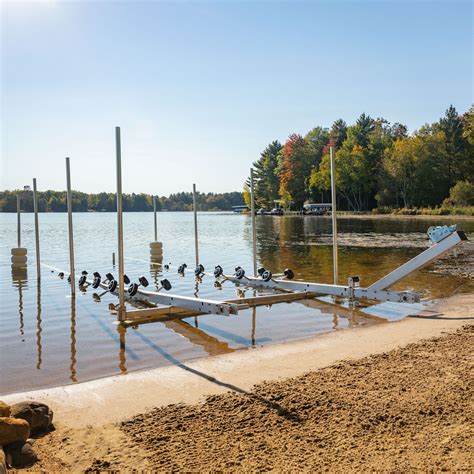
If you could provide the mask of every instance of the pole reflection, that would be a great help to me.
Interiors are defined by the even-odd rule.
[[[71,333],[70,335],[71,341],[70,360],[71,358],[70,369],[70,377],[69,377],[72,382],[77,382],[76,357],[76,302],[75,298],[71,298]]]
[[[252,346],[255,346],[256,342],[255,343],[256,339],[255,335],[256,333],[256,308],[254,305],[252,313],[252,327],[251,336]],[[254,292],[254,297],[256,293],[257,292]]]
[[[23,287],[27,285],[27,267],[16,267],[12,266],[12,282],[13,286],[18,288],[18,294],[19,302],[18,306],[19,310],[19,331],[21,336],[24,336],[24,316],[23,293]],[[24,339],[21,340],[24,341]]]
[[[37,354],[37,365],[36,367],[38,370],[41,369],[42,361],[42,320],[41,315],[42,311],[41,304],[41,284],[39,279],[37,282],[37,330],[36,334]]]
[[[119,368],[122,374],[127,374],[126,361],[126,330],[127,328],[120,324],[117,325],[117,330],[119,334]]]

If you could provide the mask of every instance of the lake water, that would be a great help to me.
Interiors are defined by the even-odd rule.
[[[92,289],[71,298],[69,284],[43,266],[40,285],[36,275],[33,214],[22,214],[22,245],[28,249],[28,268],[26,273],[13,272],[10,263],[10,248],[16,246],[16,214],[0,214],[0,299],[0,394],[75,382],[140,369],[178,363],[194,358],[231,352],[235,350],[306,337],[320,333],[378,322],[362,313],[320,303],[294,302],[247,310],[230,317],[208,315],[171,322],[149,324],[123,330],[115,324],[116,316],[109,311],[109,304],[118,302],[113,295],[105,294],[99,301],[92,297]],[[429,226],[456,222],[447,218],[415,219],[340,218],[339,222],[340,242],[340,282],[346,282],[349,275],[360,275],[362,286],[366,286],[427,247],[426,231]],[[329,218],[293,216],[278,217],[262,216],[257,218],[258,246],[258,263],[276,273],[288,267],[294,270],[297,279],[331,283],[332,276],[331,222]],[[251,271],[251,229],[249,216],[224,213],[199,213],[200,259],[208,271],[219,263],[228,274],[238,265]],[[81,270],[118,273],[112,264],[112,253],[116,251],[116,215],[112,213],[74,214],[76,272]],[[144,274],[153,287],[162,276],[149,262],[149,243],[153,238],[153,213],[124,213],[126,272],[133,280]],[[186,262],[190,269],[194,268],[193,213],[158,213],[159,240],[163,242],[164,262],[176,265]],[[58,214],[40,214],[41,262],[68,271],[67,215]],[[428,267],[410,276],[394,288],[417,290],[427,299],[474,291],[473,282],[460,277],[435,274]],[[205,277],[198,288],[199,296],[217,299],[236,298],[236,287],[225,283],[221,290],[215,289],[213,278]],[[172,293],[192,296],[197,290],[192,269],[184,278],[171,271],[165,274],[173,286]],[[474,235],[474,220],[461,220],[459,226],[472,239]],[[246,296],[252,296],[253,290],[247,289]]]

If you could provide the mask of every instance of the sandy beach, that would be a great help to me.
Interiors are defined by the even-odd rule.
[[[298,341],[197,360],[168,367],[144,371],[72,385],[2,397],[8,403],[29,399],[45,402],[55,411],[55,431],[34,442],[40,459],[36,469],[80,472],[89,469],[109,469],[252,470],[436,469],[468,469],[474,466],[472,445],[473,435],[469,422],[472,417],[472,359],[474,311],[474,295],[460,295],[436,303],[427,313],[396,322],[336,332]]]

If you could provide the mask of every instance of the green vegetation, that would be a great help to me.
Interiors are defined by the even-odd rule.
[[[82,192],[72,191],[73,210],[77,212],[98,211],[116,211],[116,193],[87,194]],[[234,192],[218,194],[212,193],[198,193],[196,197],[198,210],[205,211],[232,210],[232,206],[244,204],[241,192]],[[38,206],[40,212],[67,212],[66,191],[46,191],[38,193]],[[192,193],[183,193],[172,194],[168,197],[158,197],[157,202],[157,209],[161,211],[192,211]],[[147,194],[123,194],[123,211],[153,211],[152,196]],[[16,212],[16,198],[18,191],[5,191],[0,193],[0,211],[5,212]],[[22,211],[33,211],[32,191],[21,191],[22,199]]]
[[[400,213],[415,214],[422,208],[425,213],[444,214],[458,212],[472,215],[474,200],[474,108],[460,116],[452,105],[440,120],[430,125],[426,124],[409,136],[406,125],[398,123],[392,125],[383,118],[374,119],[365,114],[361,115],[353,125],[349,126],[341,119],[337,120],[330,129],[319,127],[314,128],[304,136],[292,133],[283,146],[277,141],[273,141],[261,154],[260,158],[254,163],[256,183],[255,189],[257,207],[272,207],[274,200],[279,198],[294,209],[300,209],[304,202],[330,202],[330,164],[329,149],[332,144],[335,148],[336,178],[339,209],[357,212],[378,209],[382,214],[401,208]]]

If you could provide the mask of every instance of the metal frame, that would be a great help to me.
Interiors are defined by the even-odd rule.
[[[238,279],[234,276],[226,276],[224,278],[234,283],[252,287],[257,287],[279,290],[306,292],[315,293],[321,295],[328,295],[349,298],[363,298],[371,300],[401,302],[417,302],[421,299],[418,294],[414,292],[404,291],[399,292],[382,290],[370,290],[367,288],[353,288],[349,286],[326,284],[278,279],[272,280],[267,282],[259,278],[248,277],[244,276],[242,279]]]
[[[205,314],[216,314],[228,316],[232,314],[237,314],[240,308],[237,304],[207,299],[182,296],[166,293],[156,292],[139,289],[134,297],[130,297],[124,293],[124,298],[130,301],[152,303],[172,307],[178,307],[193,310]],[[100,287],[105,290],[109,287],[101,281]],[[110,294],[118,295],[118,288]],[[88,279],[87,283],[92,284],[92,280]]]

